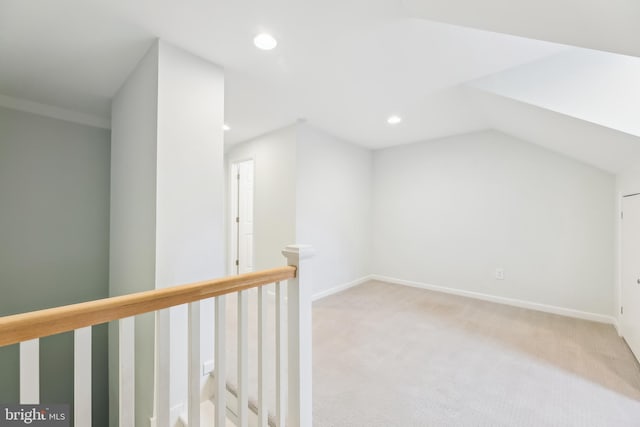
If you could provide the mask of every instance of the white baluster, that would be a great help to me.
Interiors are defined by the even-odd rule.
[[[169,427],[170,409],[170,309],[163,309],[155,312],[155,335],[156,339],[155,346],[155,409],[155,427]]]
[[[288,264],[297,267],[296,278],[288,280],[287,296],[288,318],[288,415],[287,419],[289,427],[306,427],[312,425],[312,336],[311,289],[312,291],[310,260],[314,252],[310,246],[304,245],[292,245],[285,248],[282,252],[287,259]]]
[[[215,352],[214,356],[215,362],[215,379],[214,383],[215,395],[215,427],[225,427],[226,423],[226,330],[226,305],[224,296],[220,296],[215,298]]]
[[[188,427],[200,427],[200,339],[200,303],[197,301],[189,304],[188,309],[188,346],[189,348],[188,361]]]
[[[267,427],[268,423],[267,392],[267,385],[266,381],[267,371],[267,358],[266,337],[267,315],[267,308],[266,287],[261,285],[258,289],[258,427]]]
[[[39,360],[39,339],[35,339],[26,341],[20,343],[20,364],[19,368],[20,374],[20,404],[39,404],[40,395]]]
[[[285,427],[286,407],[286,368],[285,361],[286,353],[285,340],[286,328],[285,317],[284,284],[280,282],[276,282],[276,295],[275,300],[276,308],[276,427]]]
[[[129,317],[119,320],[119,427],[135,427],[135,317]]]
[[[248,291],[239,291],[237,295],[238,303],[238,350],[237,348],[238,356],[238,427],[248,427],[248,334]]]
[[[90,325],[89,327],[74,330],[74,425],[80,427],[92,425],[92,329]]]

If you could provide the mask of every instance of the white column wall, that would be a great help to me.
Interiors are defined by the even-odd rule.
[[[110,274],[110,295],[118,295],[224,276],[223,159],[224,74],[219,67],[162,41],[157,41],[128,78],[114,99],[112,107],[111,251]],[[148,425],[153,409],[153,318],[150,314],[137,317],[136,328],[136,425]],[[187,401],[187,377],[186,308],[176,308],[171,312],[171,407],[177,409]],[[204,303],[201,312],[202,329],[201,362],[213,358],[213,316],[211,303]],[[111,426],[117,421],[117,379],[112,377],[110,381]],[[117,331],[110,330],[110,371],[117,373]],[[179,413],[172,410],[175,419]]]
[[[221,68],[189,53],[161,41],[159,45],[158,112],[157,165],[156,262],[156,287],[160,288],[224,276],[223,177],[224,74]],[[187,395],[187,307],[183,306],[171,309],[171,408],[184,403]],[[203,317],[202,330],[201,362],[213,358],[212,301],[205,301],[200,309]]]
[[[156,195],[157,88],[158,82],[158,46],[154,43],[117,93],[112,102],[111,169],[109,295],[114,296],[155,289]],[[153,319],[148,316],[141,316],[136,323],[136,425],[146,425],[152,413],[153,403]],[[110,324],[109,337],[109,376],[110,426],[116,426],[118,421],[118,333],[117,322]]]

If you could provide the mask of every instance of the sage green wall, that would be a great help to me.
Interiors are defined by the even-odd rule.
[[[108,297],[109,230],[110,131],[12,110],[0,107],[0,316]],[[73,403],[73,338],[71,333],[41,339],[41,403]],[[93,400],[94,426],[106,426],[108,422],[107,335],[106,324],[93,328]],[[0,403],[14,403],[19,400],[18,379],[18,347],[0,347]]]

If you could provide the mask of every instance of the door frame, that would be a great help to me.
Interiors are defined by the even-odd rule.
[[[614,213],[615,217],[616,230],[615,255],[615,276],[614,278],[616,286],[615,288],[616,294],[614,298],[614,315],[615,323],[614,325],[619,336],[623,336],[621,315],[622,299],[622,234],[622,222],[624,193],[618,192],[616,200],[616,209]]]
[[[617,251],[617,261],[616,265],[617,269],[616,279],[617,285],[617,294],[615,312],[616,323],[615,325],[619,336],[623,338],[625,333],[622,318],[623,314],[621,312],[623,305],[623,296],[624,291],[623,282],[623,251],[622,247],[623,237],[623,215],[624,213],[623,206],[624,199],[630,197],[640,197],[640,191],[634,191],[630,192],[619,192],[617,200],[618,204],[616,213],[617,231],[617,243],[616,247]]]
[[[250,161],[253,163],[253,198],[252,205],[254,213],[253,217],[255,223],[255,182],[256,160],[253,156],[230,159],[228,165],[228,211],[228,219],[227,226],[229,242],[228,243],[228,262],[227,271],[228,275],[236,275],[239,273],[235,263],[238,253],[238,224],[235,220],[238,210],[238,181],[237,177],[239,164]],[[255,235],[254,237],[254,247],[255,245]]]

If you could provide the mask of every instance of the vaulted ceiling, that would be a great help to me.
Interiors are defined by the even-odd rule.
[[[203,0],[174,1],[80,0],[59,0],[52,2],[0,0],[0,104],[15,100],[55,106],[95,119],[95,123],[108,123],[111,99],[156,36],[225,67],[226,84],[225,115],[231,130],[225,135],[229,144],[245,140],[303,118],[333,134],[373,149],[493,127],[574,157],[615,173],[626,165],[631,154],[638,154],[640,128],[629,108],[640,107],[640,86],[632,80],[639,58],[619,54],[640,56],[640,3],[634,0],[538,0],[534,1],[492,0],[481,2],[470,0],[281,0],[270,2]],[[274,51],[259,51],[252,45],[252,37],[260,31],[270,31],[280,42]],[[392,127],[385,122],[390,114],[402,115],[403,123]]]
[[[640,3],[636,0],[487,0],[480,1],[470,0],[402,0],[406,10],[411,16],[519,36],[592,49],[633,56],[640,56],[640,39],[639,35]]]

